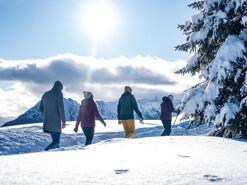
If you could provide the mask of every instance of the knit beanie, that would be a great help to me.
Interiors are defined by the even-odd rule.
[[[124,91],[126,92],[130,92],[131,93],[132,92],[132,88],[128,86],[125,86]]]
[[[174,97],[172,94],[171,94],[170,94],[167,96],[170,100],[175,98]]]
[[[88,91],[83,91],[84,98],[87,99],[88,99],[92,96],[94,95],[90,92]]]

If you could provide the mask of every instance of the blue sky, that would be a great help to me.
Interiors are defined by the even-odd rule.
[[[79,22],[78,18],[82,13],[89,0],[0,0],[0,20],[1,24],[0,35],[0,58],[7,59],[32,59],[45,58],[57,55],[59,53],[71,53],[82,56],[92,56],[92,40],[90,36]],[[101,58],[115,58],[120,56],[133,57],[140,55],[145,56],[149,55],[159,57],[169,61],[174,61],[180,59],[187,59],[189,54],[173,50],[175,45],[185,43],[185,36],[177,29],[177,25],[183,23],[193,15],[194,11],[186,6],[192,1],[190,0],[106,0],[107,3],[112,5],[117,17],[117,25],[115,31],[107,38],[98,44],[94,57]]]
[[[0,113],[1,117],[17,116],[34,106],[40,99],[43,93],[52,88],[54,82],[59,79],[64,85],[64,97],[73,99],[80,102],[82,98],[82,90],[92,91],[96,100],[111,101],[117,101],[123,92],[124,86],[128,85],[132,87],[136,99],[162,97],[170,93],[180,96],[184,90],[199,82],[197,78],[180,75],[173,73],[186,65],[186,60],[190,57],[188,53],[178,52],[173,49],[176,45],[185,43],[186,38],[177,28],[178,24],[182,24],[197,12],[187,7],[191,0],[0,0],[0,100],[1,104]],[[94,13],[91,4],[103,2],[96,12],[100,12],[105,3],[109,9],[103,14]],[[89,29],[87,22],[91,23],[96,14],[96,29]],[[104,37],[96,36],[104,32],[105,28],[109,28],[110,32]],[[112,18],[114,24],[108,24],[105,20]],[[112,15],[105,18],[104,14]]]

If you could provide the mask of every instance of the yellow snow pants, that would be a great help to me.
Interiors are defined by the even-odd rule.
[[[134,136],[135,132],[135,123],[134,119],[129,119],[131,120],[121,120],[121,122],[122,122],[125,133],[125,137],[123,138],[128,138],[130,139]]]

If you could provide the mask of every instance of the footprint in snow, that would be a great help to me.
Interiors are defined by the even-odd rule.
[[[115,170],[115,173],[118,174],[124,174],[128,172],[130,170],[128,169],[118,169],[120,170]]]
[[[178,157],[189,158],[190,158],[190,156],[178,155]]]
[[[219,176],[211,175],[204,175],[203,177],[212,182],[223,181],[225,180],[222,178],[217,177]]]

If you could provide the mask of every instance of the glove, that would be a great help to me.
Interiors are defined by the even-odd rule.
[[[181,109],[176,109],[177,113],[179,114],[181,111]]]
[[[141,118],[139,118],[139,122],[143,124],[144,124],[143,121],[143,119]]]
[[[121,120],[118,120],[118,124],[121,124]]]
[[[181,107],[179,106],[178,105],[175,109],[178,114],[181,112]]]
[[[63,130],[66,126],[66,123],[62,123],[62,128]]]
[[[76,133],[78,132],[78,127],[75,127],[73,131]]]
[[[106,127],[106,123],[104,121],[103,123],[104,127]]]

